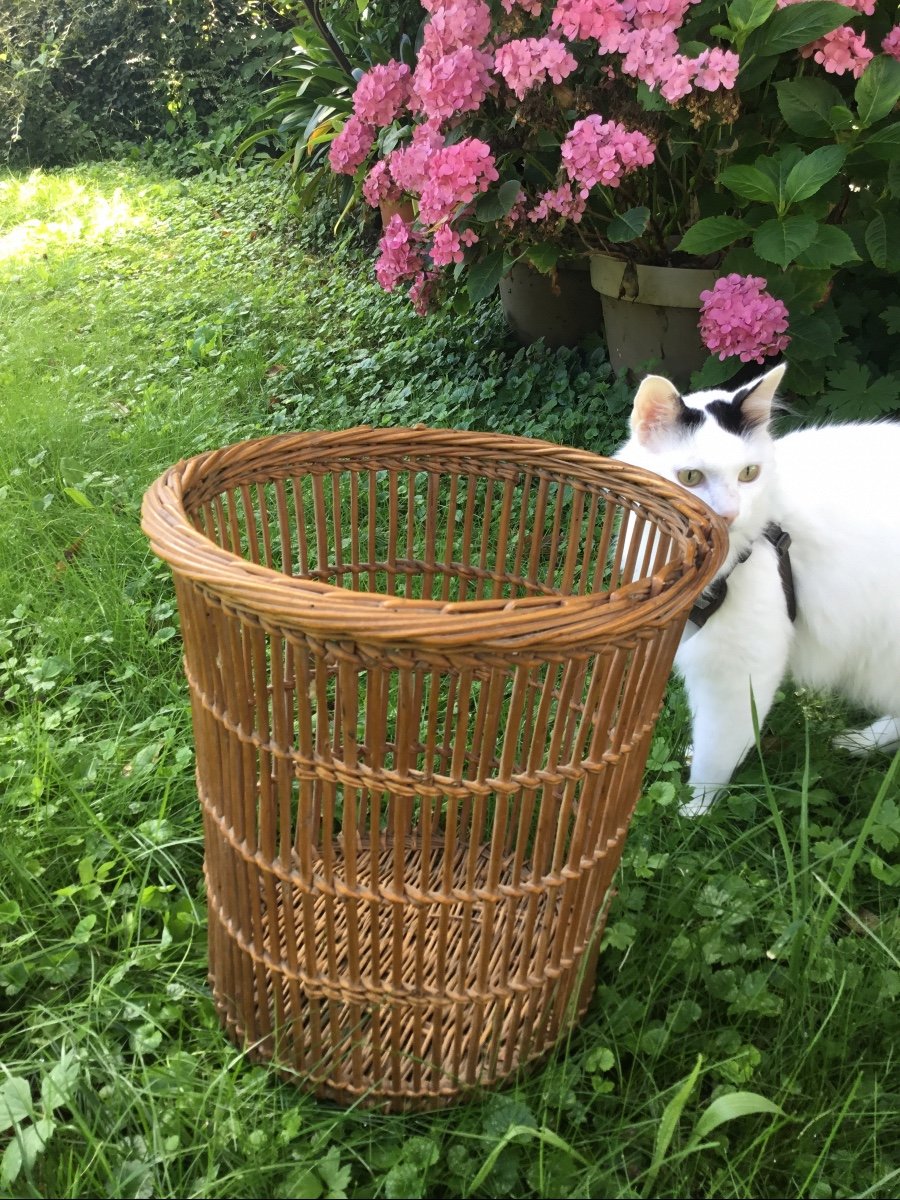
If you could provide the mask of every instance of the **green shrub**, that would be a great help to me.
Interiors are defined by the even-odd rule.
[[[282,33],[270,25],[262,0],[14,0],[0,11],[0,141],[8,162],[49,165],[99,157],[117,144],[181,131],[196,136],[204,121],[225,108],[243,106],[256,91]]]

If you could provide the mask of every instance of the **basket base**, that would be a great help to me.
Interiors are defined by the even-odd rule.
[[[588,942],[556,964],[546,960],[548,922],[555,925],[573,916],[566,886],[471,908],[471,903],[401,904],[307,892],[280,881],[267,897],[261,889],[258,936],[248,940],[223,915],[210,888],[210,980],[220,1017],[230,1036],[259,1060],[272,1061],[285,1076],[331,1101],[400,1110],[444,1107],[483,1086],[496,1086],[543,1057],[584,1012],[592,992],[597,952],[606,916],[605,903]],[[389,849],[377,860],[376,875],[389,879]],[[415,875],[410,851],[406,869]]]

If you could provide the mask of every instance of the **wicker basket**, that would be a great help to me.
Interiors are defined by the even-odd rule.
[[[604,906],[639,789],[648,745],[686,613],[725,555],[725,528],[703,505],[673,485],[625,464],[539,441],[452,431],[361,429],[260,439],[201,455],[171,469],[146,493],[142,527],[175,574],[197,746],[197,782],[205,823],[211,984],[223,1021],[234,1038],[327,1097],[407,1108],[443,1104],[474,1086],[495,1083],[547,1051],[588,1003]]]

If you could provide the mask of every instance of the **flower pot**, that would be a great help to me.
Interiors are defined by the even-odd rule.
[[[677,381],[686,381],[692,372],[700,369],[709,354],[700,337],[698,326],[701,291],[712,287],[717,277],[713,270],[648,266],[597,254],[591,256],[591,283],[601,297],[609,355],[613,369],[638,368],[651,361],[661,363],[667,374]]]
[[[542,337],[550,348],[574,347],[591,333],[601,333],[603,328],[602,302],[592,287],[587,261],[581,260],[557,266],[555,290],[551,276],[539,272],[524,262],[517,262],[500,283],[501,302],[510,330],[523,345],[528,345]]]
[[[406,223],[410,223],[414,220],[415,214],[412,202],[407,199],[402,200],[382,200],[379,204],[382,225],[383,229],[387,229],[391,219],[395,214],[399,214]]]

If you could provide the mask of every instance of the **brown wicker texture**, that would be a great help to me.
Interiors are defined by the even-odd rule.
[[[725,529],[706,507],[672,484],[622,463],[528,439],[439,430],[361,428],[259,439],[202,455],[169,470],[146,494],[142,526],[176,577],[196,738],[198,787],[205,823],[211,982],[223,1020],[233,1037],[327,1097],[403,1108],[443,1104],[474,1086],[495,1083],[547,1051],[588,1003],[605,903],[639,789],[649,741],[686,613],[725,555]]]

